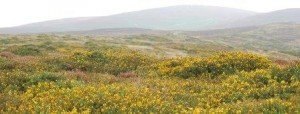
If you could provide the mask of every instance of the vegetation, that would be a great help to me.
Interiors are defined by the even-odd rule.
[[[158,63],[158,71],[161,72],[161,75],[166,76],[173,76],[184,77],[184,78],[201,76],[208,75],[212,78],[223,74],[227,75],[228,74],[233,74],[242,71],[254,71],[258,69],[266,69],[270,67],[271,63],[268,59],[254,54],[250,54],[238,52],[233,52],[229,53],[224,53],[210,57],[204,58],[194,57],[190,57],[172,58]]]
[[[280,64],[274,60],[259,54],[243,51],[228,50],[218,51],[201,50],[198,48],[193,51],[176,57],[171,54],[161,54],[169,49],[158,47],[159,43],[166,40],[170,40],[169,48],[174,50],[181,48],[175,46],[177,42],[166,37],[163,41],[159,41],[154,36],[147,40],[147,36],[129,36],[125,38],[116,37],[113,41],[109,39],[105,40],[99,36],[98,38],[88,38],[84,36],[34,35],[28,36],[1,36],[0,44],[0,68],[0,109],[1,113],[300,113],[300,63],[296,61],[289,61],[285,64]],[[143,43],[155,47],[155,50],[149,51],[148,48],[141,48],[131,47],[127,44],[128,40],[133,44]],[[188,46],[183,49],[192,50]],[[145,42],[150,39],[152,42]]]

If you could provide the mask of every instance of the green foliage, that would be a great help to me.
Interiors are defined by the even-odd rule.
[[[28,87],[32,85],[37,85],[38,83],[45,82],[57,82],[65,79],[64,78],[63,76],[60,76],[56,74],[45,72],[44,73],[37,75],[36,75],[29,77],[29,80],[26,84],[25,82],[26,87]]]
[[[10,43],[9,39],[0,39],[0,44],[4,45],[5,44],[9,44]]]
[[[55,51],[56,49],[55,45],[57,45],[51,41],[46,41],[40,45],[38,45],[39,50],[40,49],[43,49],[43,51]]]
[[[11,52],[17,55],[26,56],[30,55],[32,56],[41,55],[42,53],[43,52],[39,49],[40,48],[34,45],[22,45],[24,46],[20,46],[12,47],[12,48]]]
[[[36,74],[31,74],[24,72],[16,71],[12,71],[14,72],[8,72],[5,74],[1,74],[1,75],[0,79],[2,83],[0,85],[0,91],[9,90],[9,89],[14,90],[25,91],[27,87],[38,84],[38,83],[43,82],[57,82],[64,79],[63,76],[59,76],[55,74],[51,73],[47,73],[47,72],[41,74],[35,75]]]
[[[5,58],[0,57],[0,70],[11,70],[15,68],[16,68],[16,63],[12,61]]]
[[[17,90],[24,91],[26,87],[25,88],[25,84],[29,81],[29,74],[28,74],[24,72],[21,72],[15,71],[13,72],[8,72],[5,74],[1,74],[1,79],[0,77],[1,82],[0,87],[1,87],[1,91],[8,90]]]
[[[279,68],[277,67],[272,69],[272,77],[275,79],[279,82],[283,81],[285,82],[289,82],[289,83],[293,81],[294,80],[300,80],[300,65],[299,63],[295,63],[295,64],[289,66],[285,68]]]
[[[41,63],[43,67],[40,69],[46,70],[44,71],[55,72],[66,70],[66,71],[73,70],[74,70],[73,66],[72,66],[68,60],[69,59],[65,59],[68,57],[62,56],[47,56],[49,57],[44,57],[44,58],[39,60],[39,63]]]

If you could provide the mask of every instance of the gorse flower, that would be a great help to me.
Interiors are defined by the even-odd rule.
[[[233,52],[229,53],[224,53],[214,56],[206,58],[190,57],[178,58],[163,60],[162,62],[158,63],[157,68],[159,73],[164,76],[175,76],[187,78],[188,77],[196,77],[206,75],[213,77],[223,74],[232,74],[241,71],[253,71],[259,69],[266,69],[270,67],[271,65],[271,61],[264,57],[258,55],[239,52]]]

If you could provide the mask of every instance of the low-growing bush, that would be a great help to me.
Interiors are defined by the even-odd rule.
[[[83,81],[87,82],[91,82],[92,81],[92,77],[88,75],[84,72],[79,70],[74,70],[76,71],[68,71],[63,74],[65,75],[67,79],[74,80]]]
[[[27,79],[29,79],[27,83],[25,83],[26,87],[28,87],[32,85],[37,85],[38,83],[45,82],[57,82],[65,79],[63,78],[65,77],[52,73],[44,72],[44,73],[36,75],[31,76]]]
[[[39,45],[38,44],[38,48],[42,50],[43,51],[47,51],[52,52],[57,51],[55,50],[59,47],[57,46],[52,42],[50,41],[45,41],[45,42]]]
[[[2,57],[0,57],[0,70],[12,70],[16,68],[17,67],[16,62],[10,60]]]
[[[205,58],[189,57],[185,57],[169,59],[163,61],[157,65],[157,68],[160,74],[164,76],[174,76],[186,78],[191,77],[203,76],[207,75],[213,78],[216,76],[223,74],[232,74],[241,71],[253,71],[259,69],[266,69],[270,67],[271,65],[271,61],[264,57],[254,54],[245,53],[239,52],[233,52],[229,53],[224,53],[211,57]]]
[[[14,72],[9,72],[1,74],[0,75],[0,83],[1,81],[0,85],[1,89],[0,91],[4,91],[5,89],[10,90],[17,90],[24,91],[26,87],[25,88],[25,84],[29,81],[29,74],[25,73],[26,72],[12,71]]]
[[[139,52],[140,51],[135,51],[123,49],[119,49],[121,50],[113,50],[109,51],[106,53],[105,54],[108,59],[107,60],[109,61],[104,67],[110,74],[117,75],[123,72],[132,72],[143,67],[145,67],[149,66],[155,62],[156,60],[155,58],[150,55],[146,55]]]
[[[8,72],[4,74],[1,74],[0,79],[1,83],[0,84],[0,91],[2,91],[6,89],[16,90],[21,91],[25,91],[27,87],[31,87],[29,86],[35,85],[41,82],[57,82],[65,79],[63,78],[65,77],[61,76],[51,73],[47,73],[47,72],[39,74],[30,74],[25,72],[15,71],[11,71],[13,72]]]
[[[283,99],[289,99],[291,95],[295,94],[298,90],[299,87],[298,82],[289,83],[279,82],[272,78],[272,71],[270,70],[255,70],[257,71],[248,72],[244,72],[244,71],[231,76],[228,76],[222,83],[230,87],[230,86],[234,87],[230,90],[243,93],[243,98],[241,99],[250,99],[248,98],[255,99],[266,99],[276,97]],[[234,99],[229,97],[227,100],[232,101],[228,99]]]
[[[68,58],[68,56],[52,55],[48,55],[50,56],[46,56],[41,59],[38,60],[39,63],[42,64],[42,67],[44,71],[54,72],[63,71],[68,71],[75,70],[74,66],[71,64],[70,60],[66,59]]]
[[[26,56],[30,56],[28,55],[33,56],[40,55],[42,54],[42,50],[37,46],[33,45],[24,45],[22,46],[17,46],[11,47],[10,51],[15,54],[17,55]]]
[[[137,70],[138,68],[151,65],[152,63],[155,59],[145,55],[137,51],[133,51],[122,49],[110,49],[106,50],[90,51],[79,52],[75,52],[71,57],[71,62],[73,62],[75,67],[83,71],[96,72],[108,73],[110,74],[117,75],[123,72],[129,72]]]
[[[119,77],[124,78],[135,78],[139,76],[135,73],[133,72],[123,72],[125,73],[121,73],[117,76]]]
[[[255,86],[261,87],[269,84],[269,82],[271,79],[271,74],[269,70],[255,70],[257,71],[247,72],[243,72],[243,71],[239,73],[238,74],[240,80],[246,82],[250,84],[257,85]]]
[[[290,83],[291,81],[296,80],[300,80],[300,63],[295,63],[289,66],[284,68],[274,67],[272,70],[272,77],[278,81],[279,82],[283,81],[286,82]]]

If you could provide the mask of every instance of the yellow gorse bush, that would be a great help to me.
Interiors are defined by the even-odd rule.
[[[109,49],[105,51],[92,51],[76,52],[75,51],[71,57],[71,63],[73,62],[75,67],[76,67],[82,70],[87,71],[97,72],[110,73],[116,75],[123,72],[129,72],[134,71],[144,66],[149,66],[155,59],[140,53],[138,51],[134,51],[123,49]]]
[[[187,79],[189,80],[175,78],[171,79],[149,78],[145,78],[139,82],[132,82],[130,83],[126,81],[113,83],[109,84],[101,81],[94,84],[82,84],[76,81],[70,81],[61,83],[53,82],[42,82],[27,88],[26,92],[22,93],[13,93],[9,92],[7,96],[5,96],[0,100],[7,99],[15,99],[6,101],[4,105],[1,105],[1,110],[7,112],[53,112],[57,113],[64,112],[71,112],[75,110],[77,112],[90,112],[113,113],[125,113],[129,112],[138,113],[173,113],[212,112],[220,113],[231,112],[237,113],[240,112],[251,112],[255,113],[262,112],[276,112],[280,113],[285,112],[294,113],[298,111],[299,101],[298,103],[299,97],[294,95],[299,93],[299,82],[294,82],[290,84],[286,83],[278,82],[270,77],[268,72],[261,70],[250,72],[244,72],[238,75],[233,75],[220,82],[211,82],[195,79]],[[265,78],[268,83],[260,80],[260,76]],[[254,80],[261,81],[256,84]]]
[[[188,77],[194,77],[206,75],[213,76],[211,77],[217,76],[223,74],[232,74],[241,71],[252,71],[258,69],[266,69],[270,67],[271,65],[271,61],[264,57],[254,54],[245,53],[239,52],[231,52],[227,53],[224,53],[210,57],[206,58],[190,57],[182,57],[170,59],[165,60],[160,63],[158,63],[157,68],[159,73],[164,76],[175,76],[187,78]]]

